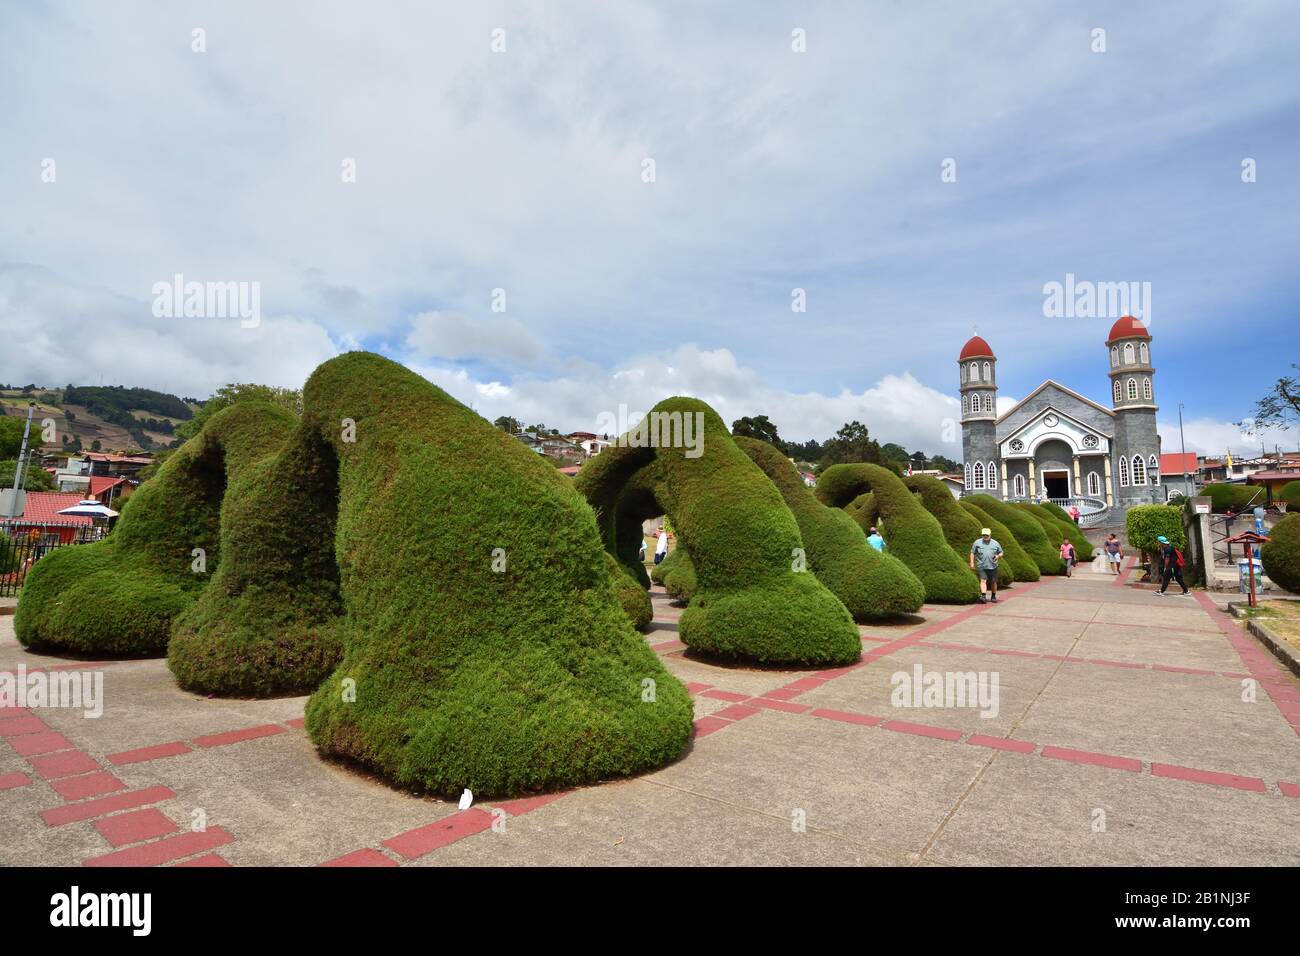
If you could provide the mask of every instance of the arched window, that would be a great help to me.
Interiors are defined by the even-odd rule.
[[[960,365],[960,377],[963,384],[967,382],[967,367],[964,365]]]
[[[1152,386],[1150,378],[1143,378],[1143,395],[1144,399],[1149,401],[1152,400]]]
[[[1115,379],[1113,388],[1114,396],[1114,400],[1117,404],[1122,398],[1122,391],[1121,384],[1119,379]]]
[[[1119,484],[1122,488],[1129,485],[1129,466],[1127,458],[1121,457],[1119,460]]]
[[[1146,469],[1141,455],[1134,455],[1132,462],[1132,485],[1146,485]]]
[[[1101,480],[1099,475],[1095,472],[1089,472],[1087,479],[1087,487],[1089,496],[1098,497],[1101,495]]]
[[[992,381],[991,365],[987,360],[983,364],[983,380],[988,382]]]
[[[1016,474],[1013,480],[1014,496],[1018,498],[1022,498],[1026,497],[1026,486],[1025,477],[1021,474]]]
[[[1111,364],[1113,368],[1119,365],[1119,351],[1117,346],[1112,346],[1110,350],[1111,354]]]
[[[968,399],[967,395],[963,393],[961,400],[962,406],[962,410],[963,414],[966,414],[968,410]]]
[[[1138,397],[1138,391],[1136,379],[1131,378],[1127,380],[1127,398],[1131,400],[1136,400]]]
[[[1148,469],[1150,477],[1150,481],[1152,485],[1160,485],[1160,472],[1159,463],[1155,455],[1151,455],[1148,460]]]
[[[1142,342],[1140,345],[1140,355],[1141,363],[1145,365],[1149,363],[1149,352],[1147,342]]]
[[[984,407],[984,412],[988,413],[992,413],[994,409],[994,402],[992,393],[985,393],[983,405]]]
[[[977,362],[970,362],[970,381],[979,381],[979,367]]]
[[[982,462],[976,462],[974,465],[973,475],[974,479],[974,487],[977,489],[984,489],[984,466]]]
[[[1124,344],[1123,352],[1124,358],[1124,364],[1134,364],[1134,347],[1132,342],[1128,342]]]
[[[970,463],[965,463],[965,487],[969,490],[973,490],[972,477],[972,468]]]
[[[995,461],[989,460],[987,468],[987,488],[997,490],[999,486],[997,474],[997,467]]]

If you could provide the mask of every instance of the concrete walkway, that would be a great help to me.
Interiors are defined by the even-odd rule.
[[[1300,684],[1219,608],[1219,596],[1163,597],[1083,568],[1077,577],[1014,587],[996,607],[928,607],[910,623],[862,628],[864,657],[850,668],[799,671],[726,666],[687,657],[675,633],[680,610],[655,593],[656,620],[647,639],[696,697],[697,737],[679,761],[648,776],[553,795],[457,808],[451,803],[396,791],[352,770],[319,760],[301,727],[304,698],[240,701],[205,699],[178,689],[161,659],[91,664],[29,655],[13,640],[12,617],[0,617],[0,671],[102,672],[106,704],[98,720],[68,709],[7,710],[0,719],[0,865],[219,865],[838,864],[846,865],[1113,864],[1295,865],[1300,862]],[[982,708],[949,698],[933,706],[895,707],[895,674],[913,680],[969,673],[997,695]]]

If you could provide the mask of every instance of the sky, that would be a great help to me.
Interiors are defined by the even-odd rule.
[[[201,399],[227,381],[299,386],[320,362],[347,349],[368,348],[408,365],[481,413],[577,431],[680,393],[708,400],[726,420],[766,413],[788,439],[828,438],[844,421],[861,420],[877,439],[959,459],[956,353],[975,330],[995,348],[1003,408],[1050,377],[1106,405],[1106,333],[1117,315],[1046,316],[1045,286],[1073,281],[1137,283],[1151,334],[1164,450],[1179,451],[1179,404],[1189,451],[1296,447],[1300,433],[1243,434],[1237,423],[1300,356],[1300,57],[1300,18],[1289,2],[967,3],[403,2],[0,3],[0,382],[143,385]],[[159,315],[157,285],[234,282],[259,290],[256,327],[234,314]]]

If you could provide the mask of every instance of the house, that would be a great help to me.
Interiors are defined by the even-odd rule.
[[[23,513],[15,518],[11,526],[6,521],[6,529],[16,536],[38,532],[46,542],[71,543],[81,534],[85,534],[95,525],[91,517],[59,515],[58,511],[77,505],[83,498],[77,493],[43,492],[28,492],[25,496]]]
[[[954,498],[960,498],[964,491],[964,475],[960,474],[954,474],[942,473],[935,476],[950,492]]]
[[[1159,458],[1160,485],[1165,488],[1166,500],[1177,496],[1190,497],[1196,495],[1197,481],[1200,471],[1197,455],[1193,453],[1162,453]]]
[[[149,455],[140,455],[132,456],[91,452],[86,452],[82,457],[90,463],[90,473],[94,475],[118,477],[134,477],[145,467],[153,463],[153,457]]]

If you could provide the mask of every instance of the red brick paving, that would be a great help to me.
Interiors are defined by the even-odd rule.
[[[491,814],[477,808],[457,812],[443,820],[407,832],[383,841],[383,845],[409,859],[416,859],[444,846],[491,827],[494,818]]]
[[[121,793],[95,800],[66,804],[41,811],[40,816],[49,826],[57,826],[123,810],[129,809],[176,797],[176,793],[166,786],[154,786],[146,789]]]
[[[107,817],[96,821],[94,826],[114,848],[174,833],[178,830],[177,824],[156,808],[149,808]]]
[[[188,832],[153,842],[119,850],[83,861],[83,865],[90,867],[141,867],[154,866],[180,859],[232,842],[234,838],[221,827],[213,827],[202,833]]]

